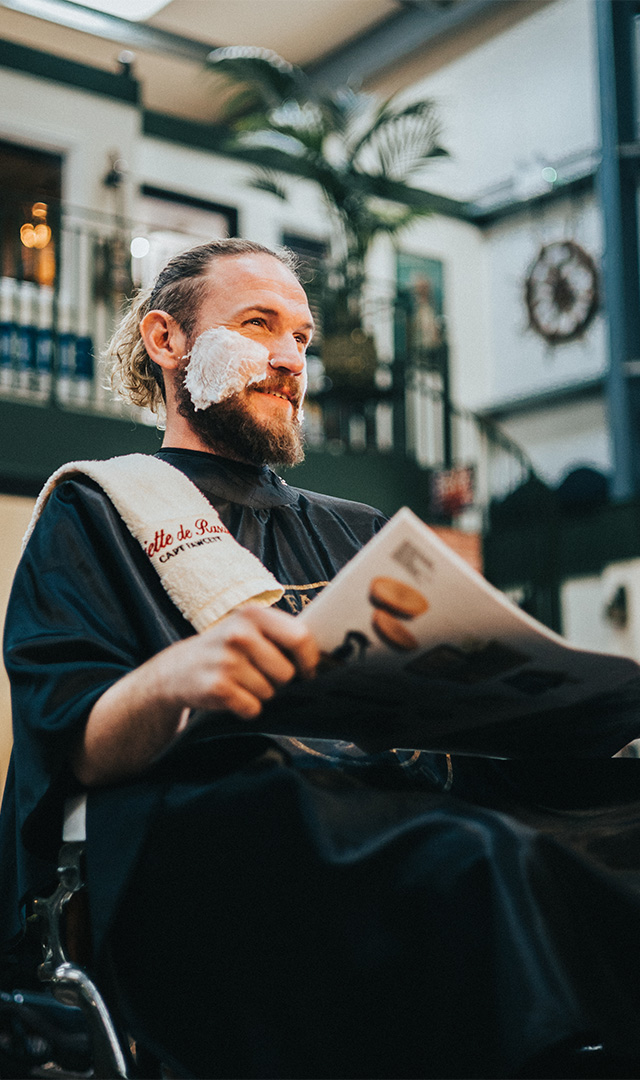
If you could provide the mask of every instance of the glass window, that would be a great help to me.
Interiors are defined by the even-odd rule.
[[[6,142],[0,140],[0,268],[3,277],[50,286],[54,284],[59,241],[62,156]]]
[[[235,235],[237,228],[237,212],[232,208],[221,206],[204,200],[144,186],[136,204],[136,224],[131,246],[133,279],[136,285],[144,287],[152,283],[160,271],[173,256],[194,246],[212,240]]]

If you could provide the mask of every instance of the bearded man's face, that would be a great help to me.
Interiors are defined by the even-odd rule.
[[[176,374],[176,402],[179,414],[187,419],[193,432],[214,452],[257,464],[293,465],[302,461],[301,408],[306,388],[306,352],[314,327],[305,291],[291,271],[272,255],[252,254],[215,260],[210,271],[211,287],[202,302],[194,335],[193,350],[199,366],[191,372],[198,386],[185,379],[187,366]]]
[[[304,458],[301,418],[302,389],[293,376],[275,373],[262,383],[234,393],[220,402],[209,405],[206,409],[195,409],[188,391],[184,385],[185,368],[176,386],[176,399],[178,411],[189,423],[191,428],[213,452],[257,464],[292,466],[301,462]],[[260,393],[286,394],[293,410],[291,415],[276,416],[266,420],[252,410],[252,397]]]

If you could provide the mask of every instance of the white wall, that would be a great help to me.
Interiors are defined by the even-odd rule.
[[[561,605],[563,633],[571,643],[579,647],[627,656],[640,661],[640,560],[636,559],[609,564],[601,575],[593,575],[566,580],[561,587]],[[627,619],[625,626],[617,626],[607,615],[607,608],[621,586],[625,588],[627,603]]]
[[[442,120],[442,142],[450,152],[450,159],[434,163],[421,177],[426,188],[471,201],[498,188],[506,201],[550,190],[540,174],[544,164],[555,165],[561,177],[570,175],[573,159],[588,159],[599,146],[597,75],[594,7],[591,0],[556,0],[415,82],[407,95],[435,98]],[[469,243],[464,228],[432,222],[403,245],[426,254],[440,252],[446,267],[446,297],[455,401],[478,411],[595,379],[605,371],[608,355],[605,320],[599,314],[579,340],[551,347],[530,327],[525,301],[525,277],[542,245],[555,240],[574,239],[599,263],[602,251],[601,222],[594,193],[545,204],[505,218]],[[524,417],[514,415],[505,428],[529,452],[545,477],[558,479],[577,462],[587,461],[607,469],[612,461],[603,406],[582,403]],[[419,60],[412,60],[412,70],[417,72]]]
[[[438,104],[443,128],[442,140],[452,157],[428,170],[424,185],[454,197],[470,198],[512,177],[524,185],[533,171],[598,144],[598,126],[594,74],[596,70],[593,10],[591,0],[558,0],[414,84],[409,95],[433,97]]]
[[[556,485],[573,469],[579,466],[587,465],[606,473],[610,471],[612,463],[612,450],[605,404],[599,399],[590,399],[514,415],[500,423],[502,428],[518,445],[526,448],[539,475],[550,484]]]
[[[296,231],[307,236],[322,239],[328,234],[327,218],[317,188],[309,182],[292,178],[283,180],[290,197],[285,203],[272,195],[252,189],[249,183],[251,169],[246,165],[218,155],[181,146],[157,138],[144,138],[141,142],[138,163],[138,181],[144,183],[236,207],[239,212],[239,231],[242,236],[272,246],[280,243],[282,231]]]
[[[490,326],[491,376],[484,383],[484,400],[486,404],[507,401],[594,379],[604,373],[607,357],[606,327],[602,315],[597,315],[580,339],[552,346],[530,326],[525,300],[525,279],[542,245],[571,238],[587,251],[599,265],[602,246],[600,215],[593,194],[586,197],[567,198],[537,211],[506,219],[485,233],[488,270],[487,288]]]
[[[72,206],[86,209],[111,211],[110,193],[101,182],[109,167],[109,154],[114,153],[130,165],[132,172],[125,186],[125,212],[130,212],[132,183],[136,170],[137,147],[140,134],[140,115],[137,107],[85,91],[0,68],[0,138],[64,154],[62,199]]]

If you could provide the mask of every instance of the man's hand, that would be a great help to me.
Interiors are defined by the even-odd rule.
[[[293,616],[278,610],[248,605],[202,633],[173,644],[111,686],[94,705],[72,763],[78,779],[86,785],[111,783],[141,771],[185,728],[191,708],[217,712],[229,711],[245,721],[258,717],[264,703],[297,674],[309,678],[315,673],[319,659],[319,650],[312,636]]]
[[[314,639],[294,617],[284,612],[251,605],[234,613],[198,636],[177,643],[162,654],[163,659],[160,692],[180,707],[232,712],[242,719],[250,720],[259,715],[263,703],[273,697],[277,690],[298,675],[307,678],[314,676],[319,660],[319,651]]]

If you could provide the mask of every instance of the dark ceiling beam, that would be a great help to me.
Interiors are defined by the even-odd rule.
[[[316,87],[334,87],[347,84],[359,88],[367,79],[402,60],[417,49],[436,41],[487,15],[492,9],[496,9],[505,0],[457,0],[447,5],[428,0],[412,0],[404,3],[401,10],[344,45],[304,68]]]
[[[401,60],[413,50],[435,41],[482,17],[505,0],[453,0],[447,3],[440,0],[399,0],[400,10],[347,44],[305,67],[314,85],[333,86],[346,84],[359,85],[368,77]],[[167,55],[204,65],[215,44],[201,42],[155,27],[115,16],[64,0],[0,0],[0,6],[120,44],[124,48],[134,50],[138,49]]]
[[[0,0],[0,6],[53,23],[118,43],[124,48],[132,50],[138,49],[158,53],[162,53],[193,62],[204,64],[214,44],[200,42],[154,27],[94,10],[65,0]]]

